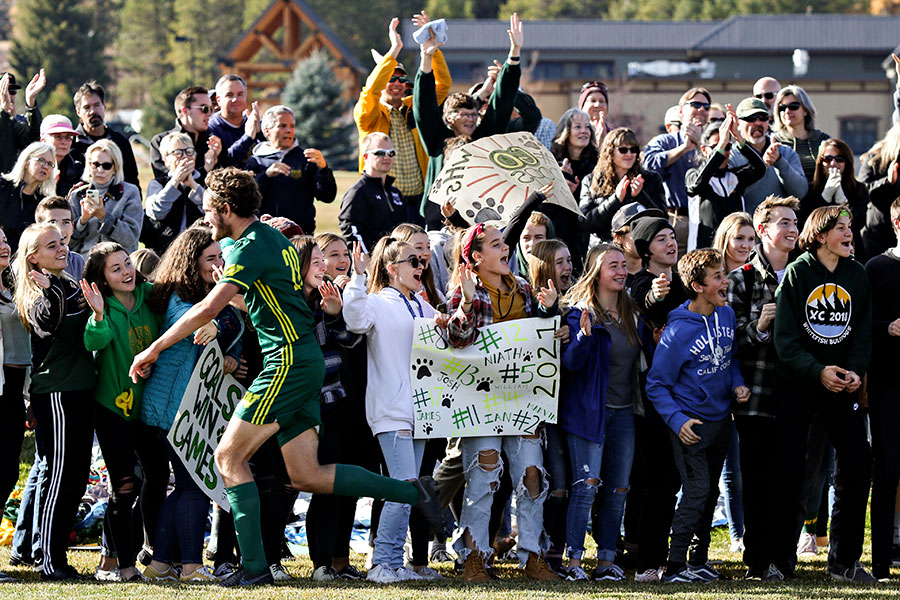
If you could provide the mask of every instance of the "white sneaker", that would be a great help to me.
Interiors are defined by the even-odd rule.
[[[121,581],[121,579],[118,572],[118,568],[114,568],[113,570],[105,570],[98,567],[95,571],[94,575],[94,579],[98,581],[105,582],[117,582]]]
[[[392,569],[386,565],[377,565],[368,570],[366,580],[377,583],[396,583],[400,581],[398,576],[394,569]]]
[[[315,569],[311,577],[312,581],[321,582],[328,582],[333,581],[339,577],[333,568],[329,566],[321,566]]]
[[[590,581],[590,578],[581,566],[570,566],[564,570],[565,575],[564,577],[565,581],[575,582],[578,581]]]
[[[395,572],[398,581],[420,581],[426,578],[418,573],[407,566],[404,567],[397,568]]]
[[[743,553],[745,548],[744,546],[743,537],[738,538],[731,542],[730,549],[730,553]]]
[[[656,583],[660,582],[661,573],[660,570],[651,568],[644,571],[636,574],[634,579],[635,583]]]
[[[816,556],[818,549],[815,535],[804,532],[800,536],[797,548],[797,556]]]
[[[426,565],[418,567],[410,564],[406,564],[405,569],[413,571],[423,579],[428,580],[439,580],[444,578],[439,572]]]
[[[280,563],[276,563],[269,566],[269,569],[272,575],[275,582],[284,581],[290,581],[292,578]]]

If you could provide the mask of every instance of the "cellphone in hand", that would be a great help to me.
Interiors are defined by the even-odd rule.
[[[95,189],[88,189],[85,193],[85,198],[91,203],[95,206],[99,206],[101,203],[99,193],[99,191]]]

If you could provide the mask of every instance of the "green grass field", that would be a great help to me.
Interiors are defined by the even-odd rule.
[[[298,597],[333,600],[363,599],[370,600],[428,599],[433,600],[540,600],[548,598],[584,599],[603,598],[641,599],[660,597],[696,600],[757,599],[894,599],[900,597],[900,578],[897,583],[860,586],[836,583],[825,577],[825,552],[812,559],[802,559],[796,580],[780,584],[744,583],[742,579],[745,570],[739,554],[730,553],[727,530],[721,527],[713,531],[711,559],[722,561],[719,569],[734,580],[708,585],[619,584],[567,583],[537,584],[528,581],[514,563],[499,563],[502,581],[473,585],[465,584],[454,573],[449,563],[431,565],[448,578],[444,581],[385,586],[363,582],[324,584],[310,582],[312,563],[306,556],[283,561],[285,568],[296,579],[292,582],[250,590],[228,590],[214,586],[186,586],[175,584],[126,584],[89,581],[83,583],[53,584],[40,582],[38,574],[25,567],[5,568],[8,573],[20,579],[21,583],[0,586],[0,598],[139,598],[143,600],[171,600],[175,598],[249,598],[261,600],[294,600]],[[99,559],[99,551],[74,550],[69,552],[69,561],[82,573],[92,575]],[[29,432],[22,450],[20,486],[24,479],[33,458],[33,437]],[[588,537],[586,570],[595,567],[595,544]],[[8,565],[9,546],[0,548],[0,565]],[[362,570],[365,555],[353,554],[350,560]],[[867,524],[865,549],[870,548]],[[870,557],[867,553],[862,560],[868,564]]]

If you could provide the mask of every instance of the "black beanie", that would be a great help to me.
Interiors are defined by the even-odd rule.
[[[650,254],[649,246],[651,242],[661,230],[669,228],[674,232],[674,228],[667,219],[658,217],[641,217],[632,222],[631,227],[631,235],[637,252],[641,258],[643,263],[647,264]]]

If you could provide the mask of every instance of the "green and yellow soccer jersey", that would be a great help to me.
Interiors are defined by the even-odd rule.
[[[303,286],[300,260],[295,248],[283,234],[271,227],[257,221],[248,227],[234,244],[228,254],[223,276],[220,281],[234,284],[239,287],[245,298],[252,323],[257,330],[263,355],[312,335],[314,329],[313,317],[302,293]]]

